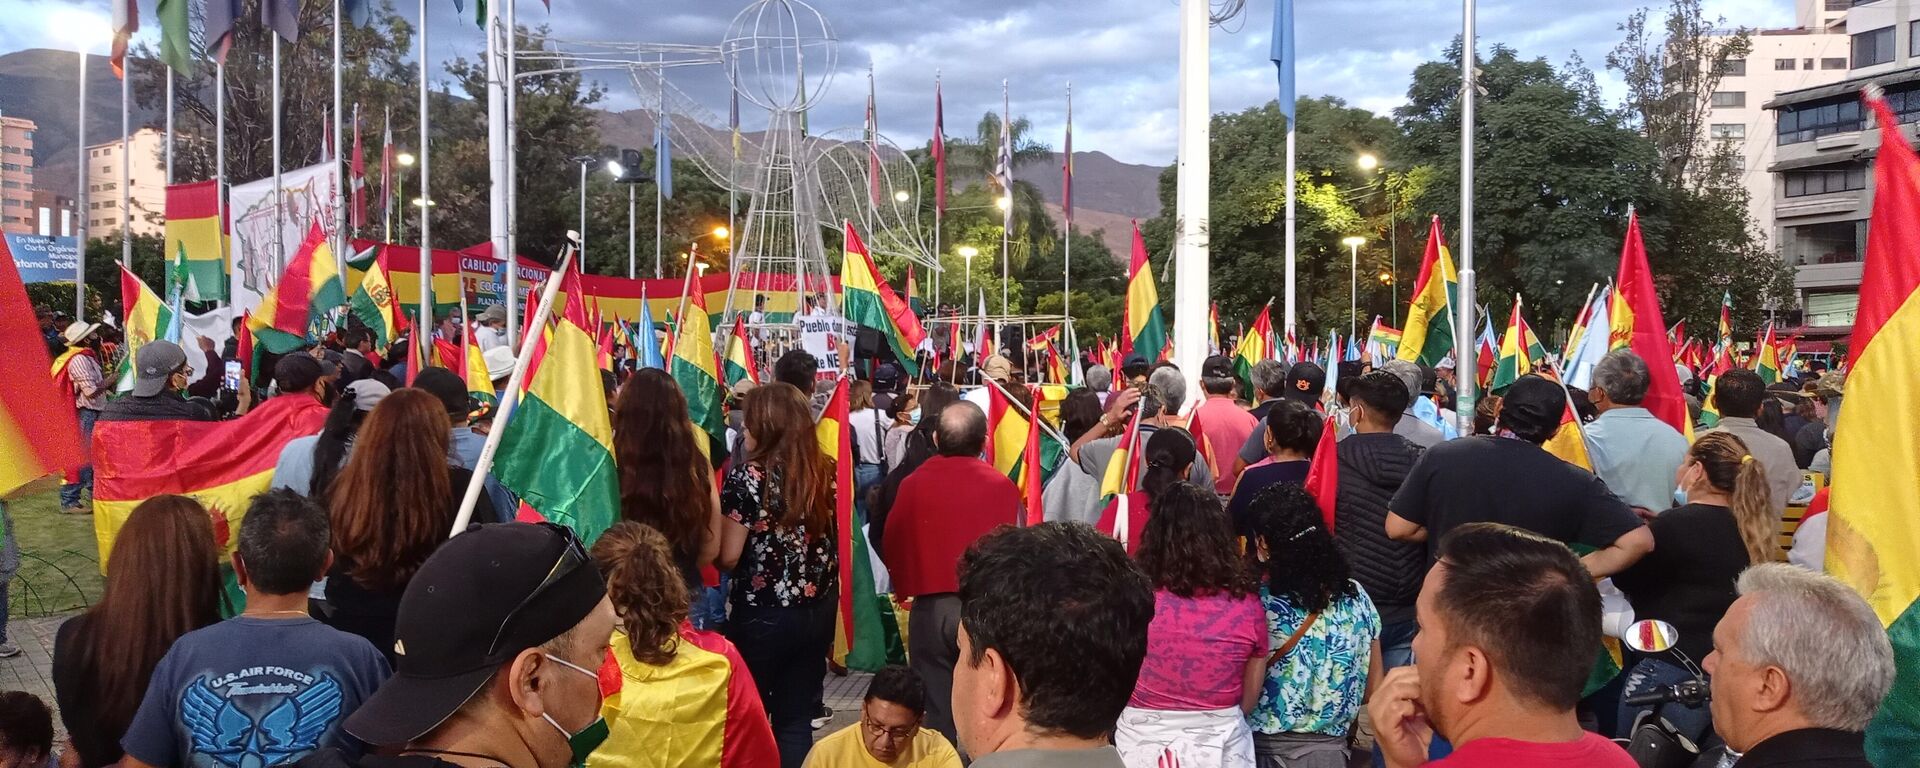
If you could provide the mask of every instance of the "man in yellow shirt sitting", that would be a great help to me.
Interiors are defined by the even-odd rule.
[[[921,679],[907,667],[895,665],[883,668],[873,677],[863,702],[860,721],[818,741],[805,759],[806,768],[962,768],[959,756],[952,744],[939,732],[923,727],[926,692]]]

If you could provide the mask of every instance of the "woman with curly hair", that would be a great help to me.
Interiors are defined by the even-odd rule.
[[[1380,617],[1367,593],[1351,576],[1350,565],[1335,543],[1313,496],[1300,486],[1281,484],[1262,491],[1251,500],[1256,532],[1249,553],[1264,575],[1261,593],[1270,646],[1257,703],[1249,715],[1259,765],[1292,768],[1343,768],[1348,764],[1347,735],[1382,668],[1379,645]]]
[[[718,553],[721,526],[718,490],[707,458],[701,453],[699,441],[708,439],[695,431],[684,394],[668,373],[650,367],[636,372],[620,389],[614,403],[612,420],[622,519],[648,525],[668,540],[674,563],[692,598],[703,592],[701,569],[711,564]]]
[[[1147,650],[1132,697],[1116,725],[1115,742],[1124,763],[1135,768],[1158,768],[1165,765],[1252,768],[1255,749],[1245,716],[1258,697],[1268,651],[1263,612],[1252,573],[1240,557],[1233,529],[1213,489],[1177,481],[1158,493],[1153,515],[1145,521],[1136,561],[1155,586],[1155,613],[1148,630]]]
[[[624,520],[605,531],[592,548],[591,554],[606,583],[609,597],[620,619],[601,676],[603,694],[602,714],[608,727],[608,739],[588,758],[588,768],[665,768],[694,767],[745,768],[775,764],[778,759],[771,731],[752,678],[734,645],[716,632],[696,628],[688,622],[688,592],[668,539],[653,527]]]

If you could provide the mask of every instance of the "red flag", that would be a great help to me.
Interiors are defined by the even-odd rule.
[[[136,0],[113,0],[112,8],[113,14],[112,24],[113,36],[110,58],[110,66],[116,77],[122,79],[126,77],[125,61],[129,40],[139,29],[139,12]]]
[[[236,346],[236,356],[242,368],[242,379],[250,383],[253,358],[252,351],[253,334],[250,323],[250,311],[243,311],[242,321],[240,326],[241,330],[239,334]]]
[[[1305,489],[1312,493],[1321,511],[1329,534],[1333,534],[1338,483],[1337,426],[1330,417],[1323,423],[1322,432],[1310,462],[1309,472],[1304,484]]]
[[[1659,363],[1672,360],[1672,352],[1636,215],[1630,211],[1627,231],[1616,281],[1619,300],[1615,306],[1610,330],[1614,334],[1628,336],[1626,345],[1650,365],[1651,382],[1642,404],[1655,416],[1690,438],[1692,434],[1691,418],[1674,366]]]
[[[54,472],[73,472],[86,461],[88,447],[83,444],[71,393],[63,393],[52,378],[39,378],[37,370],[48,370],[64,382],[71,384],[63,365],[57,368],[42,342],[36,320],[28,310],[31,304],[4,239],[0,239],[0,339],[30,374],[0,377],[0,450],[7,458],[0,462],[0,494],[10,494],[19,487]]]
[[[839,613],[850,652],[854,644],[853,571],[853,557],[845,554],[854,552],[852,534],[855,523],[853,516],[854,477],[851,445],[852,431],[850,423],[850,379],[842,375],[822,415],[815,435],[820,438],[822,450],[833,450],[837,490],[835,496],[835,515],[839,551],[844,554],[839,558]]]
[[[1036,419],[1030,419],[1027,439],[1022,458],[1023,472],[1022,484],[1027,515],[1026,524],[1030,526],[1044,523],[1044,511],[1040,448],[1040,427]]]

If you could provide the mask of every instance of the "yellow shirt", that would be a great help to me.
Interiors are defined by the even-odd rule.
[[[803,768],[962,768],[956,749],[939,732],[923,727],[913,739],[911,748],[893,763],[883,763],[873,758],[863,743],[861,735],[862,725],[857,722],[818,741],[807,756]]]

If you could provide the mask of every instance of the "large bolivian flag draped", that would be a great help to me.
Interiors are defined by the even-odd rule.
[[[36,375],[38,370],[53,370],[25,289],[4,238],[0,238],[0,346],[17,354],[15,375],[0,377],[0,457],[0,498],[36,479],[77,467],[86,460],[72,398],[63,398],[53,380]]]
[[[1124,317],[1125,328],[1120,340],[1123,359],[1135,353],[1142,355],[1150,362],[1158,361],[1166,348],[1168,340],[1167,326],[1159,300],[1146,247],[1136,220],[1133,225],[1132,249],[1129,268]]]
[[[312,321],[345,302],[346,296],[331,245],[316,223],[310,230],[276,285],[268,291],[252,314],[249,325],[270,352],[281,355],[304,345]]]
[[[849,221],[843,228],[845,252],[840,269],[846,320],[879,332],[910,377],[919,373],[914,351],[925,338],[925,332],[907,302],[894,292],[877,270],[870,254]]]
[[[1451,311],[1457,291],[1458,275],[1442,232],[1438,215],[1431,218],[1429,239],[1408,312],[1397,357],[1427,365],[1437,365],[1454,348]]]
[[[604,716],[622,723],[586,761],[586,768],[637,768],[660,765],[711,766],[715,768],[755,768],[779,764],[779,755],[756,686],[741,655],[721,635],[682,624],[673,658],[661,665],[643,663],[634,658],[631,639],[622,632],[614,633],[606,663],[600,669]]]
[[[688,310],[675,335],[669,372],[687,399],[691,419],[709,438],[701,447],[707,456],[725,453],[725,425],[722,410],[721,386],[712,343],[712,334],[704,293],[688,290]],[[690,276],[687,285],[692,287]]]
[[[236,535],[252,497],[268,489],[279,454],[289,440],[318,432],[329,410],[311,396],[296,394],[270,398],[240,418],[223,422],[157,421],[102,421],[95,426],[93,460],[95,472],[94,523],[102,570],[106,568],[114,539],[134,508],[147,499],[164,494],[187,495],[199,501],[212,513],[215,534],[224,556],[232,551]]]
[[[564,318],[536,343],[526,383],[505,430],[492,471],[502,484],[548,520],[570,527],[589,544],[618,518],[618,493],[607,404],[596,361],[594,341],[584,328],[584,311],[575,303],[569,303]]]
[[[1692,440],[1692,422],[1676,370],[1671,363],[1672,351],[1637,219],[1637,214],[1630,212],[1627,232],[1615,283],[1617,292],[1611,308],[1610,335],[1612,349],[1630,348],[1646,362],[1651,374],[1649,387],[1642,405],[1655,416]]]
[[[1874,170],[1875,188],[1858,310],[1851,338],[1852,365],[1846,381],[1847,399],[1867,406],[1842,408],[1834,435],[1833,472],[1827,568],[1863,594],[1890,633],[1898,671],[1893,689],[1867,730],[1867,757],[1877,765],[1904,765],[1920,752],[1920,480],[1920,358],[1913,353],[1920,348],[1920,162],[1883,98],[1868,98],[1882,135]]]

